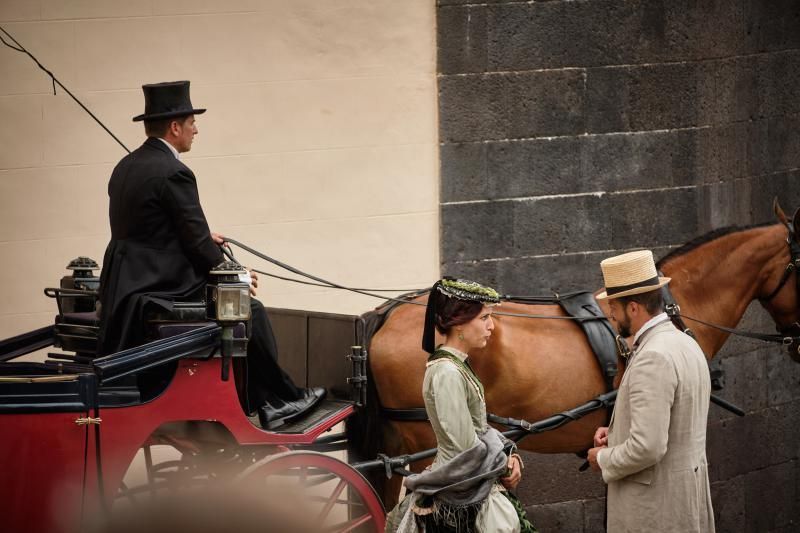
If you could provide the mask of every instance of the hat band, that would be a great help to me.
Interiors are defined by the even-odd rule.
[[[611,287],[606,289],[606,294],[610,296],[633,289],[649,286],[657,286],[659,283],[659,278],[657,274],[655,277],[639,282],[627,285]]]

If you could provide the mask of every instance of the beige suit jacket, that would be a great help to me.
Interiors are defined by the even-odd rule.
[[[608,483],[608,532],[714,532],[714,523],[706,456],[706,431],[710,392],[710,378],[706,359],[697,343],[666,320],[643,333],[623,375],[609,429],[608,447],[599,452],[598,459],[604,480]]]

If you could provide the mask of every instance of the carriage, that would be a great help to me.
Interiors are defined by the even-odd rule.
[[[408,304],[393,313],[370,343],[371,363],[367,365],[365,317],[270,309],[288,366],[309,378],[305,385],[325,385],[332,397],[306,417],[267,432],[243,410],[243,366],[249,327],[249,292],[232,262],[211,272],[204,302],[177,302],[171,312],[159,312],[147,318],[150,343],[99,358],[94,352],[99,323],[94,311],[99,281],[93,274],[98,265],[82,257],[69,265],[74,274],[63,278],[60,287],[44,291],[59,304],[55,324],[0,342],[0,421],[4,467],[0,471],[0,505],[8,531],[88,531],[94,517],[113,516],[118,508],[135,510],[172,494],[194,495],[198,489],[211,487],[218,494],[263,495],[270,500],[255,502],[253,509],[270,509],[271,498],[288,504],[315,531],[382,531],[385,523],[384,505],[392,505],[398,486],[380,486],[391,474],[435,455],[418,413],[418,381],[425,364],[416,364],[423,293],[396,300]],[[800,352],[798,309],[800,249],[795,216],[789,220],[775,204],[780,224],[712,233],[668,255],[664,271],[703,272],[698,282],[705,286],[713,279],[726,288],[727,300],[716,299],[716,309],[727,312],[726,323],[736,326],[748,302],[758,298],[775,320],[779,334],[748,333],[695,318],[700,303],[687,297],[691,282],[678,278],[669,312],[680,324],[684,318],[699,324],[694,335],[710,360],[731,333],[783,344],[795,360]],[[513,439],[567,426],[539,440],[526,439],[526,449],[553,453],[585,451],[592,429],[615,400],[613,373],[625,363],[597,365],[589,331],[581,333],[578,324],[590,323],[607,330],[607,314],[585,302],[578,305],[592,316],[568,316],[565,294],[550,300],[523,298],[499,311],[496,329],[514,328],[516,342],[550,341],[573,346],[569,357],[557,361],[570,366],[571,383],[558,394],[545,399],[546,388],[525,389],[535,408],[503,401],[487,407],[504,416],[488,415],[491,423],[512,428],[504,433]],[[320,452],[347,450],[347,436],[333,428],[379,405],[366,393],[380,389],[384,417],[373,418],[372,437],[391,435],[395,441],[377,449],[359,448],[361,463],[350,463]],[[725,254],[735,264],[745,264],[736,254],[748,256],[760,249],[763,261],[748,277],[721,269],[705,260],[705,254]],[[514,348],[494,342],[475,357],[476,372],[484,379],[486,361],[515,364],[547,354],[540,349],[521,352],[514,358],[491,359],[490,349],[513,353]],[[22,355],[54,346],[44,362],[24,362]],[[501,387],[504,395],[521,391],[489,378],[486,387]],[[737,408],[712,396],[713,402],[744,415]],[[541,364],[527,366],[540,374],[553,369]],[[135,464],[143,465],[144,476],[131,476]],[[544,323],[553,323],[548,333],[538,330]],[[389,371],[398,360],[404,371]],[[578,378],[590,384],[576,387]],[[413,344],[401,347],[398,338]]]
[[[302,518],[318,531],[383,531],[384,509],[376,494],[359,471],[328,452],[344,449],[342,432],[335,430],[362,402],[365,357],[361,347],[353,346],[359,325],[356,317],[271,310],[279,330],[290,336],[286,353],[306,351],[307,340],[318,363],[309,376],[329,389],[331,396],[310,414],[269,431],[261,428],[257,417],[248,417],[242,406],[243,371],[249,325],[249,295],[232,262],[211,273],[205,302],[181,302],[169,313],[162,311],[147,317],[148,344],[100,357],[95,352],[99,321],[94,311],[99,279],[93,275],[97,264],[81,257],[68,265],[74,274],[62,278],[61,286],[44,291],[58,302],[55,324],[0,342],[0,424],[3,436],[0,452],[5,459],[0,474],[0,506],[3,510],[4,530],[16,532],[85,531],[102,525],[98,519],[122,510],[134,513],[166,495],[193,495],[208,487],[221,493],[247,485],[251,494],[291,494],[294,505],[303,505]],[[44,362],[25,361],[24,354],[48,348]],[[321,332],[329,344],[323,350],[313,351]],[[307,365],[303,352],[289,358],[296,365]],[[341,348],[335,365],[328,352]]]

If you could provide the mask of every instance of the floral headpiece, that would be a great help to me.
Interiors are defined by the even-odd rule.
[[[496,290],[490,287],[482,285],[476,282],[462,279],[443,278],[436,286],[438,291],[448,296],[464,300],[475,301],[491,304],[496,304],[500,303],[500,295]]]

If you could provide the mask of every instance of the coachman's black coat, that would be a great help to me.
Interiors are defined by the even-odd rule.
[[[100,354],[107,354],[144,343],[145,313],[150,306],[158,306],[170,310],[175,300],[202,300],[208,272],[225,259],[211,237],[209,227],[200,204],[195,176],[189,168],[178,160],[164,143],[156,138],[148,138],[142,146],[121,160],[115,168],[109,182],[111,238],[104,256],[100,285],[101,321],[98,350]],[[269,320],[263,306],[258,300],[251,299],[251,327],[245,381],[247,385],[247,410],[251,411],[276,397],[285,400],[294,400],[302,397],[302,392],[278,365],[276,344]]]
[[[148,138],[143,145],[121,160],[115,168],[109,182],[111,239],[105,252],[100,284],[101,326],[99,341],[99,353],[108,354],[143,343],[143,314],[146,306],[155,305],[170,309],[174,299],[201,299],[208,272],[224,260],[221,251],[211,238],[208,224],[200,205],[195,176],[189,168],[177,159],[165,144],[157,138]]]

